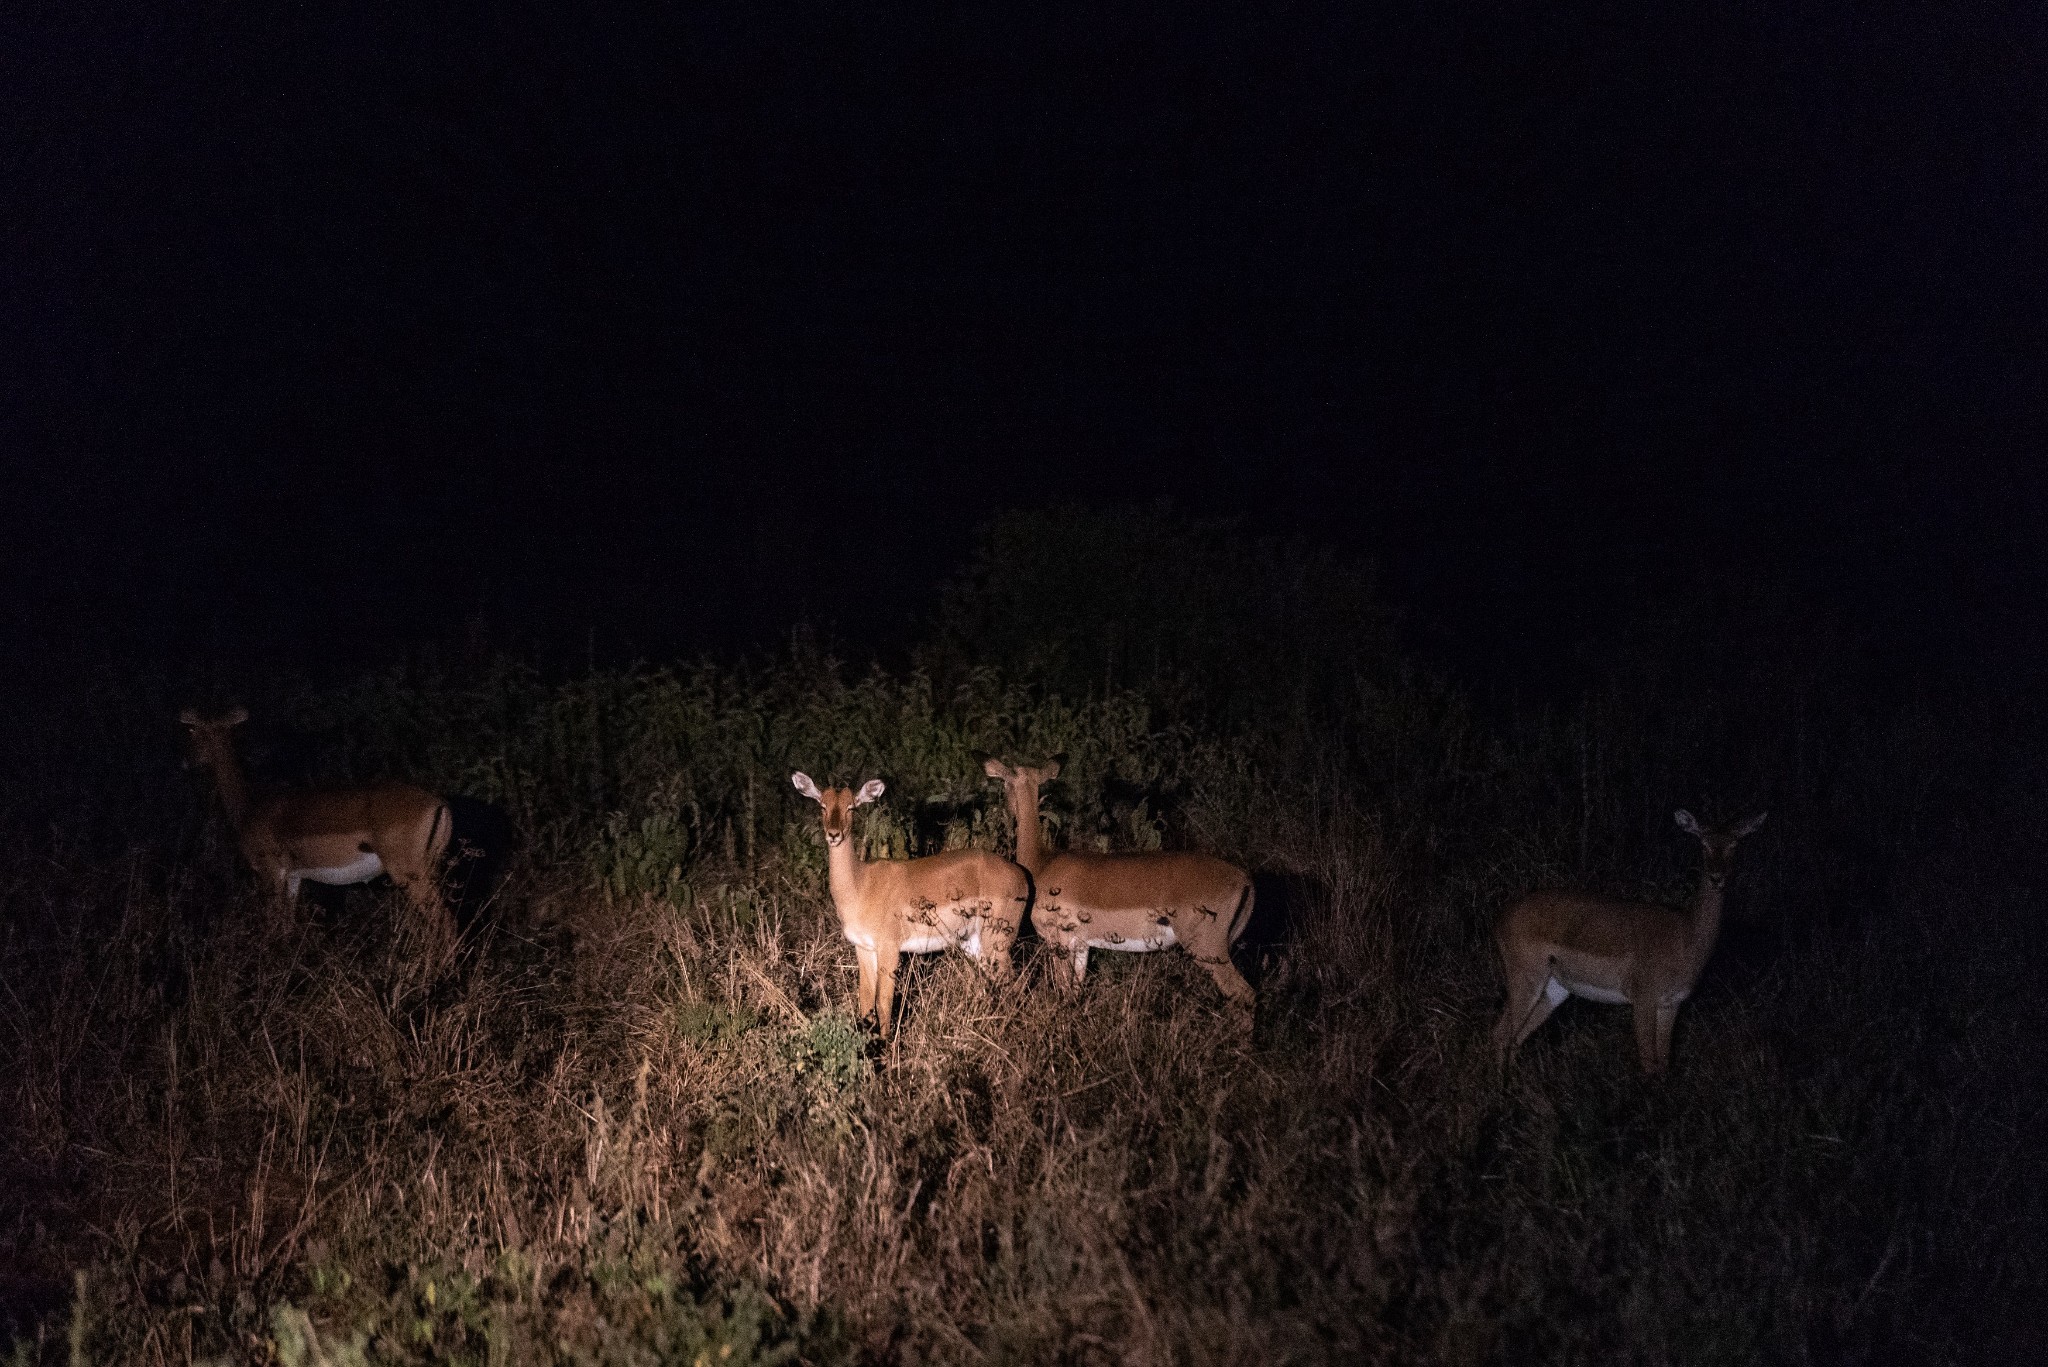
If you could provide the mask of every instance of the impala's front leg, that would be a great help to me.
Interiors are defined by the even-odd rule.
[[[1657,1071],[1662,1072],[1668,1065],[1673,1028],[1680,1003],[1673,1002],[1659,1005],[1656,1015],[1656,1041]]]
[[[290,931],[296,908],[301,879],[280,864],[275,875],[264,890],[264,909],[266,925],[271,933],[280,934]]]
[[[878,982],[877,959],[876,951],[870,947],[856,946],[859,975],[859,981],[856,1020],[865,1020],[874,1009]]]
[[[900,952],[891,947],[877,949],[877,990],[876,1001],[877,1017],[880,1035],[885,1039],[890,1036],[897,970],[900,964]]]

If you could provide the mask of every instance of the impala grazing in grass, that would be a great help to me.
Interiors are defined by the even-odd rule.
[[[1700,839],[1704,854],[1702,877],[1694,902],[1684,910],[1568,892],[1541,892],[1520,899],[1503,911],[1495,932],[1506,975],[1507,1000],[1493,1037],[1503,1061],[1569,996],[1632,1008],[1640,1062],[1646,1074],[1662,1073],[1668,1061],[1673,1023],[1713,951],[1720,931],[1725,885],[1738,842],[1764,824],[1765,813],[1729,827],[1702,827],[1686,809],[1675,812],[1677,826]]]
[[[827,847],[830,891],[846,938],[856,947],[859,970],[858,1015],[874,1014],[882,1037],[889,1035],[900,954],[937,952],[955,946],[999,980],[1009,975],[1011,947],[1030,902],[1030,881],[1022,867],[985,850],[958,850],[919,859],[864,861],[855,854],[851,831],[853,810],[883,795],[882,780],[870,780],[856,792],[846,788],[819,789],[810,776],[797,771],[791,779],[796,791],[820,804]]]
[[[1229,1001],[1248,1015],[1257,1002],[1254,991],[1233,964],[1229,952],[1248,924],[1254,904],[1253,882],[1244,871],[1220,859],[1197,853],[1161,852],[1108,854],[1089,852],[1048,853],[1042,848],[1039,827],[1039,789],[1059,774],[1062,761],[1055,759],[1040,767],[1010,766],[989,758],[983,770],[1004,784],[1008,808],[1015,822],[1017,858],[1037,881],[1032,920],[1040,936],[1068,959],[1076,986],[1084,979],[1091,950],[1146,952],[1180,945],[1203,966]]]
[[[274,917],[280,919],[296,898],[302,880],[335,885],[362,883],[387,873],[408,899],[439,956],[450,952],[455,944],[455,924],[438,885],[440,865],[451,835],[450,811],[442,798],[414,786],[390,783],[343,789],[282,792],[251,799],[231,733],[248,718],[247,710],[238,707],[212,720],[188,710],[179,718],[188,731],[192,763],[210,769],[245,858],[266,887]]]

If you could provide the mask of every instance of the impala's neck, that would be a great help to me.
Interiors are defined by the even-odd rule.
[[[248,798],[246,781],[232,745],[225,742],[211,753],[209,765],[229,820],[238,831],[243,827],[248,808]]]
[[[1725,891],[1723,886],[1716,885],[1703,873],[1690,918],[1688,937],[1696,973],[1710,956],[1716,943],[1721,926]]]
[[[1045,858],[1041,844],[1039,810],[1039,796],[1035,786],[1024,785],[1015,790],[1015,800],[1012,810],[1015,826],[1015,854],[1017,863],[1036,875],[1040,870]]]
[[[836,845],[827,842],[829,885],[835,904],[849,911],[857,905],[866,867],[865,863],[857,858],[854,849],[854,838],[850,828],[845,839]]]

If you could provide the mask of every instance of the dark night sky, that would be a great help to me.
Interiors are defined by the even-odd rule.
[[[1017,5],[920,10],[753,2],[721,6],[490,6],[468,19],[405,5],[357,15],[101,4],[0,21],[8,209],[0,219],[0,434],[9,468],[2,622],[16,662],[83,638],[135,653],[254,648],[289,658],[453,633],[479,612],[507,639],[669,652],[773,637],[803,610],[860,640],[900,630],[987,515],[1017,503],[1172,496],[1190,509],[1343,543],[1375,559],[1426,635],[1471,659],[1513,660],[1715,572],[1774,581],[1915,651],[2039,620],[2048,307],[2046,12],[2039,4],[1718,6],[1694,19],[1658,6],[1278,6],[1259,19],[1177,4],[1123,13]]]

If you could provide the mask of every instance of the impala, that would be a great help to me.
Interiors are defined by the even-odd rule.
[[[988,758],[983,770],[1004,784],[1008,808],[1016,824],[1016,857],[1037,882],[1032,921],[1040,936],[1068,959],[1076,986],[1085,978],[1089,954],[1093,949],[1144,952],[1180,945],[1202,965],[1232,1004],[1248,1013],[1256,1002],[1255,992],[1233,965],[1229,952],[1247,925],[1255,902],[1252,881],[1245,872],[1222,860],[1198,853],[1160,852],[1141,853],[1045,852],[1039,840],[1039,789],[1061,772],[1060,759],[1040,767],[1010,766]]]
[[[438,871],[452,831],[449,810],[443,799],[414,786],[392,783],[337,790],[283,792],[252,800],[233,743],[232,730],[247,720],[247,710],[238,707],[213,720],[188,710],[179,718],[189,733],[192,763],[210,769],[246,860],[269,890],[275,915],[295,901],[302,880],[335,885],[362,883],[387,873],[400,888],[443,953],[454,946],[455,924],[439,888]]]
[[[865,861],[856,856],[851,837],[852,811],[879,798],[885,790],[881,779],[869,780],[857,792],[844,788],[820,789],[808,775],[797,771],[791,779],[796,791],[820,804],[828,852],[829,888],[846,939],[855,945],[859,970],[858,1015],[875,1015],[881,1036],[889,1036],[900,954],[936,952],[956,946],[999,979],[1009,974],[1011,946],[1031,898],[1029,878],[1019,865],[983,850],[958,850],[920,859]]]
[[[1701,882],[1692,904],[1683,910],[1566,892],[1541,892],[1522,898],[1503,911],[1495,932],[1507,979],[1507,1003],[1493,1034],[1503,1061],[1569,996],[1631,1007],[1641,1066],[1648,1075],[1662,1072],[1668,1060],[1673,1022],[1713,951],[1721,925],[1724,889],[1738,842],[1763,825],[1766,813],[1732,826],[1703,828],[1686,809],[1675,812],[1677,826],[1700,840],[1704,854]]]

